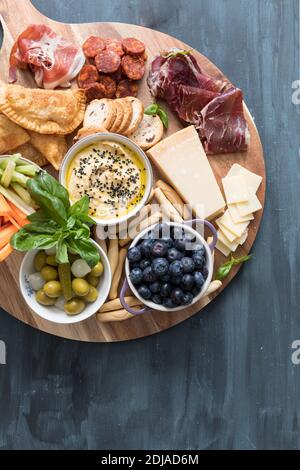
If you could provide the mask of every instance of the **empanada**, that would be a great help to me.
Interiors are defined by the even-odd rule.
[[[21,127],[10,120],[4,114],[0,114],[0,154],[3,154],[27,142],[30,138],[28,133]]]
[[[31,89],[16,85],[0,84],[0,111],[4,113],[8,118],[26,129],[32,130],[44,134],[68,134],[77,128],[82,121],[84,116],[86,99],[82,89],[57,90]]]
[[[46,135],[40,134],[29,130],[30,138],[30,142],[52,165],[56,170],[59,170],[62,161],[67,151],[67,145],[65,137],[62,135]]]
[[[34,148],[30,142],[28,142],[11,151],[9,151],[8,154],[12,154],[19,153],[25,158],[31,161],[37,165],[41,167],[43,167],[49,165],[49,161],[35,148]]]

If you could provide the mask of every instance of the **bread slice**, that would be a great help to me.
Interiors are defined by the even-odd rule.
[[[150,148],[159,142],[163,136],[164,128],[161,120],[158,116],[148,115],[144,114],[143,119],[136,131],[128,136],[130,138],[138,145],[144,150],[146,150]]]
[[[103,128],[108,129],[110,128],[115,118],[115,108],[112,104],[113,100],[105,99],[106,98],[98,100],[94,100],[89,103],[86,110],[83,123],[83,127],[99,127]]]
[[[119,128],[116,132],[122,134],[126,132],[130,125],[132,118],[133,113],[133,109],[132,105],[130,101],[122,98],[121,98],[117,100],[121,105],[123,109],[123,118]]]
[[[143,118],[144,114],[144,107],[142,102],[138,98],[132,97],[126,97],[123,101],[127,101],[131,104],[132,108],[132,117],[127,129],[123,130],[123,134],[127,136],[128,136],[136,131]]]
[[[122,123],[124,114],[124,110],[122,106],[118,100],[112,100],[112,106],[114,107],[115,111],[115,118],[113,122],[109,128],[108,129],[110,132],[117,133]]]
[[[82,127],[84,128],[79,129],[76,135],[73,139],[74,144],[75,143],[82,138],[83,138],[89,135],[96,134],[94,133],[108,132],[108,130],[102,127],[86,127],[88,128]]]

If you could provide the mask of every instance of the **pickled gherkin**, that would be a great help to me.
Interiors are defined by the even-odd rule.
[[[72,299],[73,295],[72,287],[71,270],[70,263],[65,263],[63,264],[59,264],[58,267],[59,278],[62,288],[63,295],[66,300],[68,301]]]

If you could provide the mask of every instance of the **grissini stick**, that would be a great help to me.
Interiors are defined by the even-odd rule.
[[[156,186],[161,189],[164,194],[169,201],[176,209],[182,218],[185,219],[186,212],[185,208],[185,204],[181,198],[172,187],[163,181],[159,179],[156,183]]]
[[[143,220],[151,213],[151,206],[152,205],[148,204],[142,208],[140,212],[136,217],[131,220],[128,226],[126,226],[126,231],[124,235],[130,234],[130,231],[135,229],[140,223]],[[120,230],[119,233],[119,244],[121,247],[127,245],[132,238],[128,237],[124,238],[122,236],[122,230]]]
[[[109,299],[112,300],[116,299],[118,296],[118,289],[123,270],[124,265],[127,253],[127,249],[126,248],[122,248],[119,253],[119,257],[118,264],[115,271],[113,276],[111,288],[109,294]]]
[[[182,224],[183,220],[181,216],[176,209],[167,198],[164,194],[162,190],[159,188],[154,189],[154,194],[156,199],[160,205],[160,208],[162,212],[168,219],[174,221]]]
[[[149,226],[153,225],[159,222],[159,221],[162,217],[162,215],[160,211],[156,211],[149,217],[141,221],[139,228],[136,232],[140,232]],[[133,238],[130,235],[128,238],[120,240],[120,246],[124,247],[125,246],[129,243],[131,242],[134,237],[134,236],[138,233],[134,234]]]
[[[97,313],[102,313],[119,310],[119,309],[123,309],[122,305],[119,298],[104,303]],[[132,296],[127,296],[129,297],[125,297],[126,304],[132,307],[138,306],[142,305],[142,302],[138,299],[137,298]]]
[[[108,257],[111,269],[112,275],[113,277],[116,270],[118,263],[119,259],[119,255],[118,238],[113,238],[109,240],[108,255]]]

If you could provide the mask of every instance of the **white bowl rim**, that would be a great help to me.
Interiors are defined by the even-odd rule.
[[[18,157],[22,160],[23,160],[29,164],[32,165],[36,166],[40,171],[46,171],[44,170],[38,165],[34,162],[22,156],[22,154],[21,153],[21,157]],[[2,154],[4,155],[0,155],[0,159],[6,159],[13,156],[13,154],[10,155],[6,154]],[[50,161],[49,164],[50,166]]]
[[[19,276],[19,280],[20,290],[25,301],[28,306],[33,313],[44,319],[53,323],[60,324],[74,324],[85,320],[93,316],[101,307],[105,302],[109,293],[112,281],[112,274],[110,264],[107,255],[101,247],[95,240],[91,239],[92,243],[96,246],[100,254],[102,260],[105,260],[105,266],[104,268],[108,275],[108,279],[107,288],[103,292],[106,296],[103,296],[103,302],[99,304],[100,303],[95,302],[95,306],[98,305],[94,310],[91,308],[89,313],[85,315],[85,310],[78,315],[70,316],[64,313],[64,316],[60,317],[57,316],[56,320],[55,319],[56,313],[53,313],[54,320],[51,320],[40,312],[33,309],[32,306],[28,300],[25,290],[23,286],[23,278],[25,273],[24,268],[27,257],[33,253],[31,252],[37,252],[41,250],[37,249],[31,250],[25,254],[20,267]],[[91,302],[87,307],[92,307],[93,305]],[[41,307],[47,308],[47,306],[43,306]],[[57,322],[58,318],[61,320]],[[100,295],[102,296],[102,290]],[[52,307],[51,305],[49,309]]]
[[[208,275],[203,285],[201,290],[198,295],[194,297],[193,302],[188,305],[180,306],[170,309],[167,308],[162,305],[158,305],[151,301],[148,301],[141,297],[135,287],[132,283],[129,276],[130,271],[128,258],[126,257],[125,265],[125,269],[126,277],[128,284],[134,295],[145,305],[154,310],[166,312],[170,312],[181,311],[185,309],[190,307],[199,301],[204,295],[210,285],[213,273],[213,259],[211,250],[208,244],[202,235],[200,234],[188,224],[173,222],[164,221],[163,223],[170,226],[183,228],[195,235],[205,248],[206,252],[206,265],[209,266]],[[136,236],[130,245],[129,248],[136,246],[136,245],[144,235],[154,229],[158,225],[157,223],[144,229],[141,233]]]
[[[85,146],[89,145],[90,143],[105,140],[110,140],[126,145],[138,154],[138,155],[142,160],[145,166],[147,173],[147,179],[146,186],[143,197],[129,213],[122,217],[110,219],[99,219],[92,217],[98,226],[112,226],[124,223],[126,221],[132,218],[144,207],[148,200],[153,186],[153,173],[151,164],[145,152],[133,141],[127,137],[120,134],[105,132],[99,132],[87,136],[81,139],[70,147],[65,156],[61,164],[59,172],[59,181],[67,190],[66,177],[67,167],[69,162],[75,155],[79,151]]]

